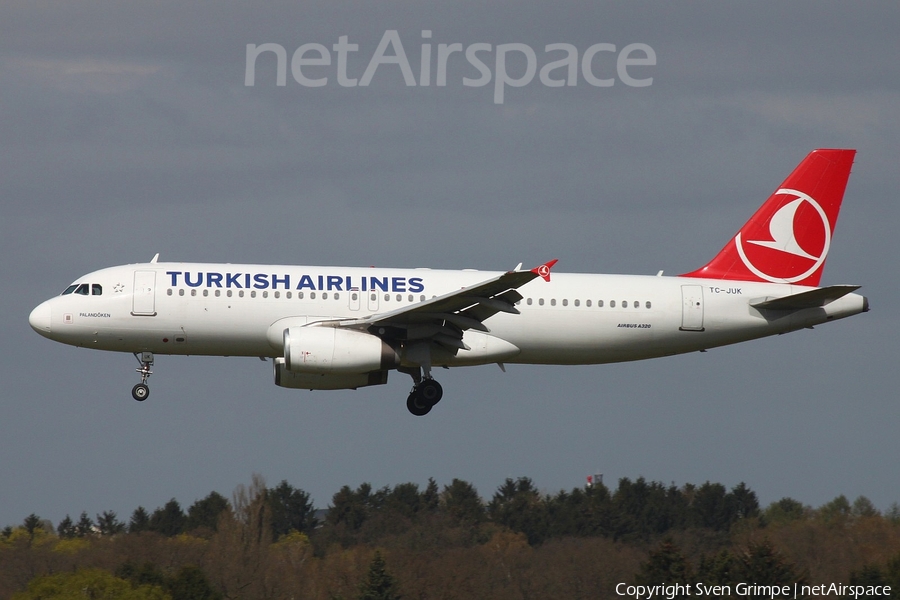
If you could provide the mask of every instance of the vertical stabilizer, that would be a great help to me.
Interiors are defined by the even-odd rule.
[[[714,279],[787,283],[818,287],[856,151],[851,149],[816,149],[808,155],[719,253],[706,266],[681,276]]]

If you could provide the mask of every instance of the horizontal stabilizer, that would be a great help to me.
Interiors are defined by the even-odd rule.
[[[764,298],[752,301],[750,305],[758,309],[781,310],[797,310],[824,306],[862,287],[855,285],[835,285],[778,298]]]

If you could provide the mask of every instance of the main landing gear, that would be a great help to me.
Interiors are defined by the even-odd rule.
[[[431,369],[429,364],[424,369],[424,379],[422,375],[422,369],[418,367],[408,368],[401,367],[399,371],[408,374],[413,378],[414,385],[407,399],[407,408],[412,415],[419,416],[423,416],[429,413],[433,406],[437,404],[441,399],[443,394],[442,386],[435,380],[431,376]]]
[[[135,370],[141,375],[141,383],[135,385],[132,390],[132,397],[137,401],[143,401],[148,397],[150,392],[147,380],[152,373],[151,369],[154,359],[152,352],[142,352],[139,357],[137,353],[133,353],[141,366]]]
[[[433,406],[441,400],[443,393],[441,385],[435,380],[429,378],[421,381],[415,384],[407,399],[407,407],[410,413],[416,416],[423,416],[429,413]]]

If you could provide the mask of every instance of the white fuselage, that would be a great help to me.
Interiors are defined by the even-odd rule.
[[[282,333],[285,328],[325,320],[356,319],[397,309],[483,282],[501,273],[476,271],[176,263],[147,263],[108,268],[80,277],[73,285],[87,284],[87,294],[72,292],[47,300],[35,309],[29,321],[41,335],[66,344],[103,350],[162,354],[283,357]],[[793,311],[770,311],[753,308],[751,302],[791,295],[813,288],[782,284],[713,280],[685,277],[553,273],[549,282],[537,278],[518,289],[523,298],[516,306],[521,314],[498,313],[484,321],[490,332],[466,331],[463,339],[472,350],[435,360],[435,364],[467,365],[497,362],[547,364],[596,364],[644,359],[689,352],[795,330],[864,312],[866,298],[853,292],[823,306]]]

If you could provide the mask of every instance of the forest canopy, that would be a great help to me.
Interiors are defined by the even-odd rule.
[[[864,496],[851,501],[842,495],[815,509],[788,497],[761,508],[755,493],[742,483],[729,489],[719,483],[672,485],[623,477],[613,491],[602,484],[553,493],[541,492],[530,478],[507,479],[486,499],[471,483],[457,478],[440,487],[432,478],[424,485],[406,483],[375,489],[368,483],[340,488],[325,508],[316,508],[307,492],[284,481],[271,488],[257,475],[250,484],[237,486],[230,499],[215,491],[185,507],[175,498],[151,511],[139,505],[127,519],[111,511],[66,517],[55,525],[35,514],[0,531],[0,597],[20,600],[76,597],[73,589],[97,598],[209,599],[222,598],[621,598],[615,586],[699,581],[728,596],[740,582],[815,585],[837,583],[893,587],[889,598],[900,598],[900,506],[895,504],[883,514]]]

